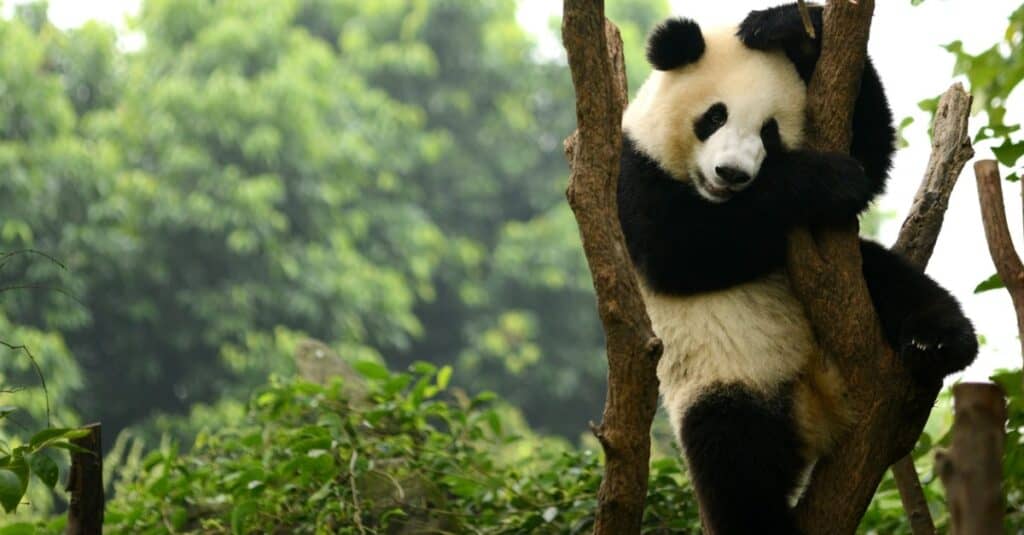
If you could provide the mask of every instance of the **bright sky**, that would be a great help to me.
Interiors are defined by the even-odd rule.
[[[930,152],[925,115],[917,109],[917,101],[940,94],[952,83],[952,56],[939,46],[960,38],[968,51],[978,52],[1004,33],[1008,14],[1020,4],[1020,0],[931,0],[913,8],[908,0],[877,1],[869,50],[888,93],[897,120],[912,115],[917,121],[904,132],[911,146],[898,152],[887,193],[881,201],[882,209],[894,211],[899,215],[883,227],[881,239],[886,244],[891,244],[916,192]],[[995,272],[985,244],[971,163],[968,163],[950,202],[945,225],[927,272],[960,298],[968,314],[987,341],[977,362],[964,375],[965,379],[982,380],[996,367],[1021,366],[1014,312],[1005,290],[973,295],[975,284]],[[76,26],[89,19],[99,19],[123,27],[124,16],[138,9],[139,0],[50,0],[50,17],[60,27]],[[778,4],[783,0],[733,0],[725,2],[672,1],[674,12],[694,19],[706,26],[737,23],[748,11]],[[521,0],[519,20],[534,33],[546,34],[549,19],[560,11],[561,3],[555,0]],[[1022,244],[1021,199],[1015,184],[1004,184],[1011,231],[1017,244]],[[552,38],[541,41],[554,57],[560,49],[558,41]],[[978,157],[992,157],[986,146],[976,147]],[[1024,110],[1014,97],[1009,109]],[[982,121],[974,118],[971,129],[972,136]],[[5,11],[22,0],[7,4]]]

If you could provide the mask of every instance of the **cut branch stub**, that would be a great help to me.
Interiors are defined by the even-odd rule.
[[[950,510],[951,535],[996,534],[1003,533],[1004,502],[1002,492],[1002,461],[1005,437],[1004,427],[1007,416],[1004,392],[1000,386],[990,383],[962,383],[954,386],[954,419],[950,449],[936,453],[935,472],[942,478]]]

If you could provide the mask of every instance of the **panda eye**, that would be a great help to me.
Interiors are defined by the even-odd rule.
[[[719,103],[709,109],[707,113],[709,122],[714,125],[719,127],[725,124],[727,117],[727,111],[724,104]]]
[[[694,124],[695,134],[700,141],[704,141],[725,124],[728,119],[728,112],[724,103],[719,102],[713,105],[706,110]]]

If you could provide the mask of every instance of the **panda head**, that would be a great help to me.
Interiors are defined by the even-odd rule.
[[[691,184],[702,197],[713,203],[725,202],[754,182],[768,153],[775,150],[796,148],[802,142],[805,119],[806,86],[793,64],[781,50],[767,51],[748,48],[739,38],[735,27],[704,33],[694,21],[676,18],[664,22],[650,34],[646,55],[654,70],[624,114],[623,129],[641,151],[653,159],[675,179]]]

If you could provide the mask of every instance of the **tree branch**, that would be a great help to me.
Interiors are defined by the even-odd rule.
[[[914,199],[909,215],[905,220],[893,249],[923,271],[934,249],[952,190],[965,164],[975,155],[968,131],[968,123],[972,99],[960,83],[956,83],[943,94],[939,101],[932,130],[932,150],[923,181]]]
[[[910,213],[904,222],[893,250],[899,253],[924,272],[936,244],[952,190],[964,166],[975,154],[967,131],[972,99],[960,83],[956,83],[941,96],[935,116],[932,131],[932,150],[923,180],[915,197]],[[935,533],[935,527],[911,456],[907,455],[895,463],[892,468],[894,478],[914,535],[931,535]]]
[[[651,423],[657,406],[657,386],[656,367],[663,346],[653,333],[626,249],[617,217],[616,191],[621,143],[621,116],[628,99],[621,39],[616,28],[605,20],[603,0],[564,0],[562,33],[575,89],[578,130],[565,143],[572,170],[566,195],[576,218],[597,295],[599,312],[606,336],[606,348],[609,367],[607,399],[602,424],[593,427],[605,451],[605,475],[598,494],[598,506],[594,532],[600,534],[639,533],[648,479]]]
[[[820,343],[830,354],[846,378],[847,396],[857,416],[848,436],[831,456],[820,461],[809,487],[797,510],[800,526],[808,533],[854,533],[888,465],[909,453],[921,432],[940,385],[919,385],[914,382],[882,336],[880,327],[864,281],[855,222],[844,229],[798,230],[791,233],[787,264],[794,290],[804,304]],[[851,140],[851,116],[866,55],[866,45],[874,4],[872,0],[851,4],[843,0],[833,0],[825,7],[822,52],[808,89],[809,145],[818,150],[847,151]],[[948,193],[958,172],[956,162],[966,152],[952,149],[950,158],[934,153],[920,197],[928,202],[916,203],[901,235],[902,246],[923,266],[934,245]],[[935,140],[945,150],[951,138],[955,147],[962,146],[966,133]]]
[[[980,160],[974,166],[985,234],[990,254],[995,265],[998,274],[1010,295],[1016,314],[1019,333],[1024,334],[1024,265],[1014,249],[1006,218],[999,170],[996,160]],[[1024,337],[1021,336],[1022,356],[1024,356]]]

